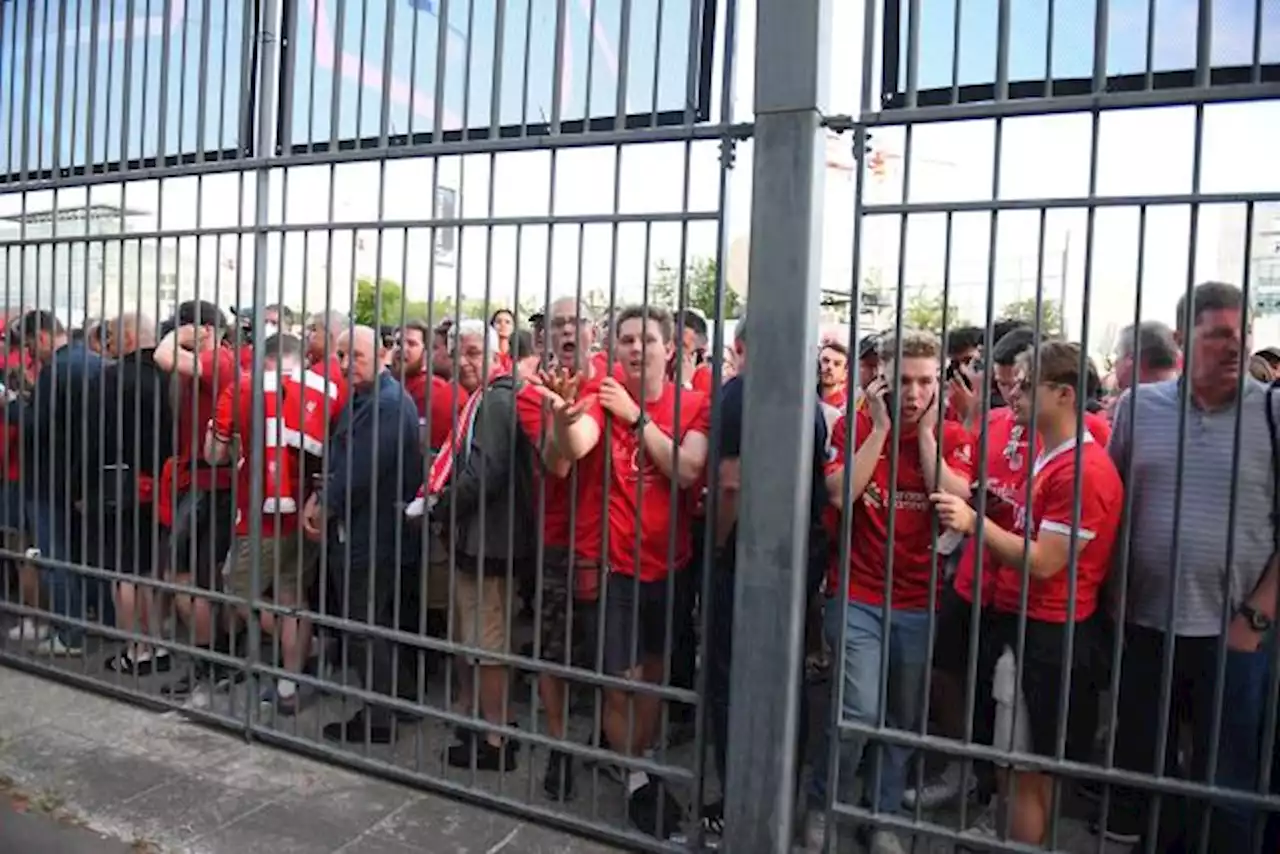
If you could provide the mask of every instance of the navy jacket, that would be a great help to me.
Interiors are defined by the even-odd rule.
[[[101,377],[104,361],[81,343],[63,345],[54,352],[49,363],[43,366],[38,374],[29,400],[18,400],[9,405],[9,423],[23,424],[27,450],[25,472],[28,494],[63,500],[76,500],[83,484],[82,465],[91,444],[101,440],[96,425],[98,415],[88,411],[84,403]]]
[[[354,569],[361,566],[395,568],[398,539],[400,566],[412,565],[418,559],[418,525],[406,521],[404,511],[422,480],[423,462],[419,441],[417,408],[399,383],[384,371],[370,390],[353,391],[333,430],[327,451],[329,474],[320,497],[327,511],[331,555]]]

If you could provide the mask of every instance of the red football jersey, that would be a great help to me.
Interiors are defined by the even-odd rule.
[[[1038,452],[1038,440],[1030,450],[1026,428],[1017,424],[1013,410],[1007,406],[990,411],[988,419],[986,461],[988,498],[985,511],[988,518],[1006,530],[1012,530],[1016,522],[1016,509],[1024,504],[1026,482],[1031,466],[1030,455]],[[966,601],[972,602],[976,569],[976,537],[970,537],[966,543],[954,580],[955,591]],[[984,547],[981,599],[982,606],[991,605],[997,581],[998,563]],[[1098,414],[1085,413],[1085,426],[1098,442],[1105,446],[1110,437],[1110,426],[1106,418]],[[974,481],[975,494],[979,484],[975,474]],[[976,508],[976,498],[971,501]]]
[[[876,606],[883,605],[889,554],[888,527],[890,512],[894,513],[891,607],[902,609],[924,609],[928,604],[933,547],[933,511],[921,468],[918,434],[914,426],[904,426],[900,434],[897,479],[891,512],[889,479],[893,449],[886,444],[870,482],[853,506],[852,537],[849,552],[849,600]],[[967,478],[971,476],[973,456],[972,439],[962,425],[944,421],[940,426],[943,461],[955,474]],[[832,438],[833,457],[826,467],[828,473],[843,469],[846,454],[844,418],[837,422]],[[869,413],[856,413],[855,445],[860,448],[873,430]]]
[[[602,454],[609,453],[608,516],[609,535],[608,554],[610,569],[632,577],[638,570],[641,581],[663,580],[669,575],[668,554],[671,526],[675,524],[675,548],[672,566],[679,568],[687,565],[692,556],[690,521],[683,490],[675,489],[674,502],[672,483],[640,449],[640,439],[635,431],[616,423],[605,431],[603,409],[597,404],[590,413],[601,426],[601,442],[587,459],[596,458],[579,477],[579,482],[604,468]],[[690,431],[708,435],[710,426],[709,402],[707,396],[692,390],[677,390],[673,383],[666,382],[660,399],[646,402],[644,411],[658,428],[680,443]],[[674,423],[677,395],[680,399],[680,424]],[[579,500],[579,507],[590,506],[594,501]],[[637,555],[637,534],[640,548]]]
[[[1076,621],[1084,621],[1096,611],[1099,591],[1110,569],[1112,552],[1119,529],[1124,497],[1122,481],[1105,447],[1086,431],[1080,448],[1081,484],[1077,537],[1084,545],[1076,560]],[[1030,515],[1020,505],[1012,532],[1023,535],[1030,528],[1032,541],[1046,531],[1070,537],[1075,519],[1076,443],[1073,439],[1037,457],[1034,467]],[[1063,623],[1067,620],[1070,583],[1068,568],[1048,578],[1028,578],[1028,618],[1051,623]],[[1022,574],[1020,567],[1002,567],[998,573],[994,601],[997,611],[1018,612],[1021,600]]]

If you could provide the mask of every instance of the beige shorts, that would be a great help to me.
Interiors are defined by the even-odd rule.
[[[254,541],[250,536],[238,536],[228,554],[223,570],[224,591],[230,595],[244,599],[259,598],[267,591],[272,592],[277,600],[285,598],[295,602],[304,601],[315,578],[317,567],[317,549],[296,532],[278,537],[264,536],[259,540],[260,568],[260,583],[257,590],[253,591],[252,576]]]
[[[460,569],[456,576],[454,602],[455,606],[454,623],[455,640],[465,645],[492,652],[507,652],[507,592],[505,575],[493,575],[486,573],[482,579],[470,569]],[[475,663],[495,665],[500,662],[479,660]]]

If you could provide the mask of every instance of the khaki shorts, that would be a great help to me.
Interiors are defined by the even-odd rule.
[[[237,536],[224,565],[223,573],[224,589],[230,595],[245,599],[258,598],[268,591],[272,591],[277,599],[287,597],[295,601],[306,601],[308,591],[315,578],[317,567],[317,549],[296,532],[278,537],[264,536],[260,538],[258,552],[260,556],[260,583],[257,592],[252,587],[252,566],[254,551],[254,540],[248,536]]]
[[[482,579],[470,569],[460,570],[457,574],[454,592],[454,631],[455,639],[465,645],[492,652],[507,652],[507,588],[505,575],[485,573]],[[498,662],[479,660],[479,664],[498,664]]]

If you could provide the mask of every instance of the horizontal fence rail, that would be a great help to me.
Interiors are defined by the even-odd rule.
[[[1280,696],[1280,190],[1274,168],[1279,20],[1268,3],[1017,4],[696,0],[265,0],[0,0],[0,391],[0,662],[633,850],[1217,852],[1280,852],[1276,705]]]

